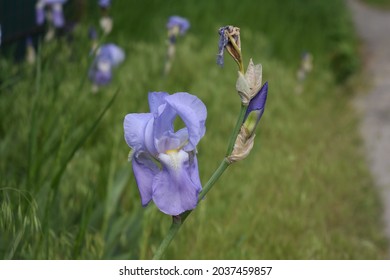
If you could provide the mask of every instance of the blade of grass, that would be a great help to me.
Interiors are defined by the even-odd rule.
[[[37,109],[37,101],[40,95],[41,91],[41,79],[42,75],[41,70],[42,70],[41,59],[41,48],[39,43],[37,53],[36,67],[35,86],[35,93],[33,97],[32,104],[31,115],[30,119],[31,119],[29,135],[28,162],[27,188],[34,189],[35,187],[33,183],[35,175],[36,167],[33,160],[35,158],[36,154],[37,143],[36,139],[37,131],[37,123],[36,119]]]
[[[62,176],[65,171],[68,164],[72,159],[75,154],[83,145],[87,139],[94,131],[110,107],[111,107],[119,92],[119,89],[118,89],[94,122],[92,124],[85,132],[80,138],[71,150],[71,151],[62,163],[58,170],[56,172],[50,184],[50,188],[53,193],[47,201],[44,212],[43,227],[43,232],[44,232],[43,236],[48,236],[49,224],[49,213],[51,209],[54,209],[56,199],[58,192],[58,187]],[[42,239],[41,238],[38,247],[39,248]]]

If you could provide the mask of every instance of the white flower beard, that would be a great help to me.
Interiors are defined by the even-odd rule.
[[[161,153],[158,155],[158,159],[167,167],[168,171],[172,173],[173,174],[179,174],[180,171],[184,164],[184,162],[188,161],[189,157],[188,153],[187,153],[182,150],[177,151],[175,150],[169,150],[171,151],[167,151],[167,153]]]

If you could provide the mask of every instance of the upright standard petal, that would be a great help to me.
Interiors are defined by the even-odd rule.
[[[169,94],[165,92],[150,92],[149,91],[148,96],[149,105],[151,113],[155,114],[155,116],[157,116],[159,112],[158,113],[158,108],[162,105],[166,103],[165,98],[170,95]],[[163,109],[162,107],[161,109]]]
[[[130,147],[136,151],[145,149],[145,133],[148,122],[152,121],[153,117],[152,113],[132,113],[134,114],[129,114],[125,116],[124,123],[124,131],[126,143]]]
[[[169,105],[184,122],[188,131],[188,138],[189,143],[185,146],[184,145],[184,150],[189,151],[194,150],[200,139],[204,136],[205,132],[205,121],[207,117],[207,110],[205,105],[200,99],[193,95],[183,92],[178,93],[174,94],[167,97],[166,100]]]

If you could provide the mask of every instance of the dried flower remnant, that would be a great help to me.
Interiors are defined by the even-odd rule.
[[[221,27],[218,32],[220,36],[218,47],[217,64],[223,67],[224,63],[224,50],[226,49],[240,67],[240,71],[242,67],[241,41],[240,40],[240,28],[229,25],[230,26]]]
[[[177,93],[170,95],[165,92],[150,92],[149,99],[150,113],[135,113],[126,115],[124,122],[124,132],[126,142],[132,150],[131,157],[133,170],[141,198],[142,205],[146,207],[152,200],[162,212],[169,215],[176,216],[188,210],[194,209],[198,202],[198,196],[202,188],[199,177],[196,146],[205,133],[205,123],[208,111],[202,101],[195,96],[184,92]],[[186,126],[175,132],[173,123],[178,116]]]

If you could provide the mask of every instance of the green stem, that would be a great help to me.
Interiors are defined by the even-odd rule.
[[[181,217],[179,216],[173,216],[173,220],[170,228],[167,234],[160,245],[153,257],[153,260],[160,260],[163,255],[173,239],[180,228],[183,222]]]
[[[210,190],[215,183],[220,177],[230,164],[225,158],[221,163],[217,169],[213,174],[205,185],[202,191],[201,191],[199,195],[198,202],[200,202]]]
[[[239,115],[237,119],[236,125],[231,135],[228,146],[226,154],[226,157],[230,156],[233,150],[236,139],[240,131],[241,126],[242,126],[245,115],[247,108],[247,106],[241,103],[241,109]]]
[[[153,257],[154,260],[160,260],[163,255],[173,239],[183,223],[193,210],[190,210],[183,213],[179,216],[174,216],[173,221],[169,230]],[[216,170],[205,185],[198,198],[198,202],[202,202],[201,201],[220,177],[230,164],[225,158]]]

